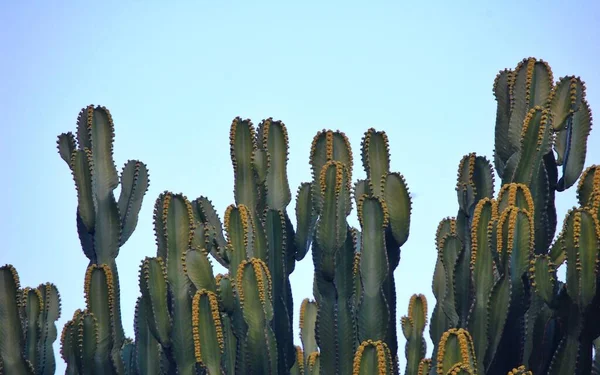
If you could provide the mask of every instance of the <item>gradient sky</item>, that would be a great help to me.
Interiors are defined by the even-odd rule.
[[[152,224],[153,203],[162,191],[182,192],[191,199],[204,195],[212,199],[221,216],[233,199],[233,181],[228,142],[229,126],[235,115],[253,119],[255,125],[268,116],[285,121],[290,136],[289,179],[293,189],[310,178],[308,159],[312,137],[323,128],[344,130],[354,149],[356,179],[363,176],[358,145],[368,127],[387,131],[391,146],[392,170],[403,173],[414,196],[411,232],[396,273],[399,316],[405,314],[411,293],[425,293],[433,309],[431,282],[435,259],[434,232],[440,219],[457,214],[455,183],[459,159],[469,151],[492,157],[496,105],[491,90],[497,71],[515,66],[522,58],[533,56],[549,61],[556,77],[579,74],[587,83],[587,97],[593,111],[600,111],[600,6],[592,1],[459,1],[395,2],[373,1],[369,6],[354,1],[293,2],[123,1],[85,2],[4,0],[0,6],[0,106],[2,133],[0,151],[1,192],[8,212],[0,216],[0,264],[11,263],[17,268],[23,286],[53,281],[63,297],[59,333],[76,308],[84,308],[83,281],[87,260],[80,248],[75,226],[76,194],[70,171],[57,153],[55,142],[58,133],[74,130],[78,110],[91,103],[109,107],[116,124],[115,159],[119,170],[128,159],[140,159],[149,166],[151,182],[136,231],[117,257],[121,284],[122,316],[127,335],[133,336],[133,308],[138,294],[138,267],[142,258],[156,254]],[[301,299],[312,295],[312,262],[309,254],[292,275],[296,316]],[[600,162],[600,130],[594,129],[588,143],[587,165]],[[575,203],[573,188],[557,197],[560,217]],[[65,372],[56,340],[57,373]],[[400,333],[399,357],[404,368],[404,339]]]

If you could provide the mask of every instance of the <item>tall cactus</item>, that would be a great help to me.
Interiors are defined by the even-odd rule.
[[[284,123],[268,118],[255,127],[250,120],[234,119],[230,130],[230,154],[234,175],[234,203],[227,207],[221,220],[209,198],[203,196],[191,201],[182,194],[163,192],[155,202],[154,221],[157,253],[141,262],[139,274],[140,296],[135,304],[135,341],[124,337],[121,320],[118,275],[115,258],[134,230],[148,184],[148,171],[142,162],[128,161],[119,177],[112,158],[114,124],[106,108],[89,106],[79,114],[77,134],[60,134],[58,152],[71,169],[78,193],[77,227],[83,251],[90,261],[85,278],[86,309],[77,311],[63,329],[61,353],[67,364],[67,374],[399,374],[395,283],[394,273],[410,231],[411,198],[403,176],[390,170],[390,148],[386,133],[368,128],[361,142],[361,159],[367,178],[353,182],[353,155],[348,138],[340,131],[323,130],[314,137],[310,154],[312,181],[301,183],[296,194],[294,227],[287,211],[292,198],[287,176],[288,136]],[[600,310],[598,290],[600,255],[600,166],[584,169],[587,138],[591,128],[591,111],[585,99],[585,85],[578,77],[565,77],[555,84],[547,63],[531,58],[497,75],[493,90],[498,104],[493,165],[484,157],[471,153],[460,160],[456,189],[459,212],[439,222],[435,240],[438,254],[433,280],[434,304],[429,332],[434,345],[432,358],[427,358],[424,337],[428,306],[424,295],[412,295],[407,315],[399,319],[406,342],[406,374],[587,374],[599,367],[591,354],[600,330],[595,318]],[[52,287],[20,290],[11,268],[2,272],[2,321],[14,322],[20,329],[7,330],[0,340],[0,370],[27,374],[53,366],[40,340],[52,342],[58,295]],[[300,306],[300,346],[294,346],[292,323],[294,311],[289,275],[311,249],[314,268],[313,300],[305,299]],[[569,211],[557,239],[556,193],[572,187],[578,181],[578,206]],[[567,282],[557,280],[557,269],[566,263]],[[228,271],[214,276],[211,257]],[[360,227],[349,226],[349,217],[355,207]],[[495,194],[494,167],[503,185]],[[112,193],[120,181],[121,191],[118,201]]]
[[[444,348],[444,336],[456,329],[467,332],[474,351],[467,372],[491,374],[590,374],[593,340],[600,335],[600,328],[593,317],[600,311],[600,299],[596,291],[600,250],[600,230],[597,193],[600,189],[600,177],[596,177],[595,165],[584,171],[587,138],[591,128],[591,112],[585,97],[585,84],[577,77],[564,77],[554,84],[550,67],[544,61],[528,58],[519,63],[515,69],[500,72],[494,84],[494,94],[498,103],[496,122],[494,164],[503,185],[494,199],[492,167],[484,158],[471,154],[464,157],[459,166],[458,190],[459,210],[457,217],[441,220],[437,234],[438,259],[434,274],[433,290],[437,301],[432,316],[430,333],[435,347],[433,360],[439,374],[449,371],[448,367],[458,360],[448,358]],[[554,242],[557,223],[555,194],[572,187],[581,175],[578,192],[580,206],[570,211],[565,219],[562,231]],[[566,284],[557,279],[557,268],[566,261]]]
[[[53,345],[57,337],[56,321],[60,318],[61,309],[60,302],[60,296],[55,285],[50,283],[41,284],[36,288],[25,287],[21,288],[18,273],[12,265],[5,265],[0,268],[0,375],[50,375],[55,373],[56,367]]]
[[[72,132],[60,134],[57,143],[60,156],[69,166],[76,186],[78,202],[76,219],[78,232],[83,252],[89,260],[85,283],[86,309],[75,316],[68,326],[75,328],[76,324],[85,327],[71,333],[66,327],[61,340],[64,359],[69,362],[68,371],[81,374],[80,366],[72,362],[76,360],[71,354],[80,352],[80,348],[66,346],[77,346],[85,337],[84,345],[91,345],[83,349],[86,354],[93,355],[95,368],[105,374],[120,374],[124,372],[124,363],[120,353],[125,341],[120,311],[120,293],[116,260],[120,248],[130,237],[136,226],[143,199],[149,185],[148,172],[144,164],[136,160],[127,161],[119,177],[113,158],[114,124],[107,108],[90,105],[82,110],[78,116],[76,137]],[[121,183],[120,197],[116,200],[113,191]]]

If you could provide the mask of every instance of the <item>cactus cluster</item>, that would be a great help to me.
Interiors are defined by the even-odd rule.
[[[292,199],[287,173],[288,133],[284,123],[268,118],[255,127],[250,120],[234,119],[230,129],[230,153],[234,176],[234,202],[226,208],[222,220],[207,196],[189,200],[185,195],[164,191],[156,200],[154,210],[156,256],[143,258],[139,270],[139,296],[135,305],[134,339],[125,337],[120,312],[119,282],[116,261],[120,248],[133,233],[149,182],[147,166],[137,160],[127,162],[119,176],[113,160],[114,123],[107,108],[88,106],[79,113],[76,136],[67,132],[58,137],[58,153],[69,166],[77,188],[77,229],[83,251],[90,261],[85,276],[85,309],[77,310],[62,331],[61,354],[67,365],[66,374],[144,375],[149,374],[349,374],[465,375],[600,374],[600,325],[595,318],[600,311],[600,165],[584,169],[587,142],[592,120],[583,82],[577,77],[560,78],[555,84],[548,64],[530,57],[513,69],[500,72],[493,85],[497,104],[494,163],[472,152],[459,162],[457,185],[458,214],[440,221],[435,237],[437,252],[432,287],[436,301],[429,319],[427,298],[420,293],[410,297],[407,315],[397,318],[394,272],[410,230],[411,198],[403,175],[391,171],[389,143],[385,132],[367,129],[359,149],[366,179],[353,180],[353,155],[348,138],[341,131],[323,130],[314,136],[309,159],[313,179],[298,186],[295,202],[295,226],[287,211]],[[0,374],[51,374],[55,369],[51,344],[56,338],[55,322],[60,312],[58,292],[51,284],[21,290],[14,267],[0,268]],[[310,249],[314,268],[313,295],[294,307],[289,276]],[[568,212],[558,237],[555,195],[576,185],[579,205]],[[399,369],[397,324],[405,338],[406,368]],[[427,359],[425,332],[428,321],[434,354]],[[294,342],[293,315],[299,309],[299,346]],[[360,227],[352,227],[347,220],[355,208]],[[226,273],[214,275],[212,261],[226,268]],[[566,267],[566,281],[559,281],[556,270]],[[502,184],[496,195],[494,168]],[[113,191],[121,183],[118,200]]]
[[[587,139],[592,125],[591,111],[585,97],[585,84],[577,77],[564,77],[554,83],[550,67],[544,61],[528,58],[520,62],[515,69],[499,72],[494,84],[494,94],[498,103],[495,134],[494,166],[483,157],[470,153],[460,161],[457,184],[458,210],[457,216],[441,220],[435,237],[438,254],[432,286],[436,302],[431,318],[430,335],[434,345],[430,374],[464,373],[469,374],[591,374],[593,342],[600,334],[596,317],[600,309],[600,296],[597,292],[600,249],[600,166],[592,166],[584,171]],[[573,186],[580,179],[577,189],[579,205],[567,213],[562,230],[555,239],[557,216],[554,195]],[[501,190],[494,196],[494,167],[501,180]],[[566,283],[557,278],[557,269],[566,264]]]
[[[35,288],[27,287],[21,288],[18,273],[12,265],[6,265],[0,268],[0,374],[53,375],[56,370],[56,364],[53,347],[57,334],[56,322],[60,317],[61,310],[60,295],[55,285],[51,283],[42,284]]]

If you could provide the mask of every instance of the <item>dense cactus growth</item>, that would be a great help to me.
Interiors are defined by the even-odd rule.
[[[166,190],[154,201],[155,256],[143,258],[139,268],[139,296],[135,305],[134,338],[125,338],[120,311],[119,282],[116,261],[120,248],[133,233],[149,182],[145,164],[129,160],[119,176],[113,161],[114,124],[107,108],[88,106],[78,116],[76,136],[69,132],[58,136],[59,155],[69,165],[77,191],[77,229],[84,254],[90,260],[85,276],[85,309],[77,310],[62,331],[61,352],[69,374],[143,375],[148,374],[299,374],[516,375],[600,374],[600,338],[600,326],[595,318],[600,312],[600,166],[585,167],[586,146],[592,123],[583,83],[578,77],[565,77],[554,83],[549,65],[532,57],[497,75],[493,90],[498,104],[493,162],[471,152],[460,160],[456,185],[458,213],[441,221],[434,236],[437,253],[432,286],[435,303],[431,311],[424,294],[412,295],[406,315],[398,318],[394,272],[399,264],[402,246],[409,240],[412,200],[403,176],[390,168],[390,146],[385,132],[367,129],[359,150],[366,179],[354,179],[353,153],[348,138],[341,131],[324,130],[315,134],[308,159],[313,178],[297,187],[293,219],[287,212],[292,200],[287,168],[289,139],[285,124],[268,118],[255,127],[250,120],[233,119],[228,140],[234,175],[233,201],[220,216],[208,197],[189,198]],[[50,284],[21,289],[13,266],[0,268],[0,374],[51,374],[55,368],[52,350],[60,307],[58,291]],[[312,298],[294,304],[289,276],[310,251],[314,268]],[[567,213],[559,234],[555,195],[576,185],[578,205]],[[397,326],[405,340],[406,367],[400,370]],[[299,341],[294,341],[293,313],[299,312]],[[434,348],[427,359],[426,323]],[[214,274],[213,260],[227,269],[224,274]],[[356,212],[359,227],[348,224],[352,212]],[[559,281],[557,271],[565,267],[566,281]],[[113,191],[121,183],[118,200]],[[498,192],[494,169],[501,183]]]
[[[78,233],[82,249],[89,262],[85,277],[85,292],[86,308],[75,312],[72,320],[64,326],[61,341],[61,353],[68,366],[67,374],[81,374],[93,371],[104,374],[123,374],[127,365],[120,353],[128,342],[125,337],[120,312],[120,293],[116,260],[121,246],[126,243],[136,227],[143,199],[149,185],[148,172],[144,164],[135,160],[127,161],[119,177],[113,158],[114,124],[107,108],[90,106],[81,110],[78,117],[76,136],[70,132],[59,135],[57,143],[60,156],[69,166],[76,186],[78,202],[76,217]],[[120,196],[116,199],[113,192],[120,182],[121,187]]]
[[[544,61],[528,58],[519,63],[515,69],[500,72],[494,84],[494,92],[498,105],[496,122],[494,164],[501,181],[501,189],[494,198],[492,166],[483,158],[470,153],[460,161],[457,187],[459,206],[458,216],[441,220],[437,233],[438,258],[433,279],[433,291],[437,301],[431,320],[430,335],[435,347],[431,374],[446,374],[452,364],[459,363],[465,373],[506,374],[591,374],[593,341],[600,335],[596,317],[600,309],[600,296],[597,292],[600,248],[600,168],[594,165],[584,171],[587,139],[592,123],[590,108],[585,98],[585,85],[578,77],[565,77],[554,83],[550,67]],[[561,231],[556,238],[557,218],[554,195],[573,186],[579,178],[577,190],[579,205],[568,212]],[[448,332],[464,332],[469,355],[449,356],[446,347]],[[566,266],[566,283],[557,279],[557,268]]]
[[[20,374],[35,375],[53,375],[56,370],[56,365],[53,344],[57,337],[57,331],[56,322],[60,317],[61,310],[59,293],[55,285],[50,283],[41,284],[36,288],[25,287],[21,288],[18,274],[15,268],[9,264],[0,268],[0,375]]]

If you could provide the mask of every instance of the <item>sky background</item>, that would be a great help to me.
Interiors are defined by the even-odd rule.
[[[600,111],[600,6],[592,1],[492,1],[362,2],[344,1],[264,2],[152,1],[57,2],[3,0],[0,5],[0,127],[0,170],[5,211],[0,217],[0,264],[11,263],[17,268],[23,287],[51,281],[58,286],[62,299],[62,316],[58,323],[59,333],[76,308],[84,308],[83,281],[88,261],[81,250],[75,226],[76,193],[70,171],[56,152],[56,135],[74,130],[77,113],[88,104],[104,105],[111,111],[116,125],[115,161],[119,170],[128,159],[138,159],[149,165],[151,184],[141,211],[137,229],[117,257],[121,284],[122,318],[127,334],[132,337],[134,305],[139,292],[138,267],[143,257],[156,255],[152,222],[153,203],[162,191],[182,192],[191,199],[204,195],[211,198],[222,218],[225,207],[233,202],[233,177],[228,140],[230,124],[235,115],[253,119],[255,125],[268,116],[285,122],[289,135],[289,182],[294,191],[301,182],[310,180],[309,154],[312,137],[322,128],[343,130],[353,144],[356,179],[364,176],[360,161],[360,140],[369,126],[388,132],[392,170],[403,173],[414,196],[410,238],[402,250],[402,259],[396,271],[398,318],[405,313],[412,293],[424,293],[434,307],[431,283],[436,253],[433,236],[440,219],[457,214],[455,187],[458,163],[463,155],[471,152],[492,157],[496,106],[491,87],[498,71],[513,66],[530,55],[550,62],[555,79],[568,74],[583,77],[592,111]],[[296,327],[300,301],[312,294],[312,262],[309,253],[292,274]],[[594,129],[589,139],[586,165],[600,162],[600,131]],[[560,219],[574,203],[575,189],[557,195]],[[399,331],[399,358],[404,368],[404,339]],[[55,347],[59,373],[65,372],[57,341]],[[350,224],[358,225],[353,211]],[[427,327],[428,353],[432,351]]]

